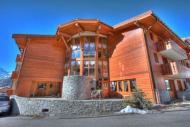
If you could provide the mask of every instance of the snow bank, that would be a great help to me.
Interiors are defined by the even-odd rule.
[[[148,111],[138,109],[136,108],[132,108],[131,106],[127,106],[127,107],[121,110],[120,113],[133,113],[142,114],[146,114],[147,112]]]

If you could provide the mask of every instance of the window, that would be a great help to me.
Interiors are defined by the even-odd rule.
[[[74,59],[71,63],[71,75],[79,75],[80,73],[80,61],[74,61]]]
[[[122,88],[121,81],[118,81],[118,88],[120,92],[122,92]]]
[[[128,81],[126,81],[128,80],[124,81],[124,91],[127,92],[128,90]]]
[[[94,75],[95,61],[93,60],[85,60],[84,63],[84,70],[83,74],[86,76],[94,76]]]
[[[98,61],[98,75],[100,81],[102,78],[102,61]]]
[[[80,42],[79,38],[75,38],[77,39],[73,39],[72,42],[71,46],[72,52],[72,59],[80,58]]]
[[[106,80],[108,77],[108,62],[107,61],[103,61],[103,69],[102,67],[103,74],[103,76]]]
[[[54,87],[53,86],[52,82],[50,85],[50,88]]]
[[[132,92],[136,90],[137,86],[136,88],[136,80],[134,79],[132,80],[130,80],[130,87]]]
[[[155,54],[154,52],[154,59],[156,63],[159,63],[158,57],[156,52]]]
[[[42,83],[38,84],[38,89],[43,90],[46,88],[46,83]]]
[[[95,62],[96,61],[90,61],[89,64],[89,75],[92,76],[94,75]]]
[[[108,83],[103,83],[103,87],[106,88],[108,87]]]
[[[105,38],[100,37],[99,43],[98,46],[99,50],[98,48],[98,58],[107,58],[108,54],[107,47],[107,39]]]
[[[110,82],[111,91],[116,92],[117,91],[117,87],[116,83],[118,82],[114,81],[111,81],[113,82]]]
[[[98,51],[98,58],[101,58],[102,56],[102,52],[100,51]]]
[[[87,37],[85,38],[84,51],[84,57],[89,57],[87,56],[91,57],[94,57],[95,53],[95,38],[93,37]]]
[[[169,80],[165,80],[165,81],[166,88],[169,92],[171,89],[170,85]]]
[[[100,37],[99,43],[98,47],[100,48],[107,49],[107,39],[102,37]]]

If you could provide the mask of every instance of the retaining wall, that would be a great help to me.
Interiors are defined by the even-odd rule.
[[[61,114],[65,116],[67,115],[71,116],[72,115],[94,115],[102,113],[116,112],[122,109],[123,107],[123,100],[119,99],[115,99],[99,100],[64,100],[60,98],[31,98],[17,97],[18,96],[14,97],[19,109],[20,115],[26,115],[30,116],[37,115],[41,115],[45,113],[46,115],[55,114]]]

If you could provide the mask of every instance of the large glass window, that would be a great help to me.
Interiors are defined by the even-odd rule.
[[[98,71],[101,76],[102,79],[104,80],[108,80],[109,75],[108,74],[108,68],[107,53],[106,55],[107,51],[107,39],[102,37],[99,38],[98,49],[98,55],[99,67],[98,65],[99,70]]]
[[[84,73],[82,73],[86,76],[94,76],[94,75],[95,61],[93,60],[85,60],[84,63]]]
[[[80,58],[80,48],[81,50],[80,43],[80,39],[78,38],[76,38],[72,40],[71,48],[72,50],[72,59]]]
[[[81,53],[80,49],[81,51],[80,40],[79,38],[73,38],[70,45],[71,45],[71,51],[72,49],[71,57],[70,70],[71,68],[70,74],[73,75],[79,75],[80,73],[80,51]],[[69,68],[68,66],[67,68]]]
[[[93,37],[87,37],[85,38],[84,51],[84,57],[94,57],[95,53],[95,38]]]
[[[98,62],[97,69],[98,76],[97,78],[102,81],[107,80],[108,80],[109,76],[108,71],[108,58],[106,57],[107,45],[107,38],[101,37],[99,37],[98,47],[97,52],[98,57],[97,61],[95,55],[96,53],[95,36],[87,36],[80,38],[81,37],[73,38],[68,42],[69,45],[71,50],[68,50],[68,52],[66,52],[65,65],[65,75],[69,75],[67,74],[74,75],[80,75],[81,73],[85,76],[95,76],[95,62]],[[83,69],[80,68],[80,65],[82,68],[83,65]],[[83,63],[82,67],[81,65],[81,63]],[[84,42],[83,40],[84,38]]]

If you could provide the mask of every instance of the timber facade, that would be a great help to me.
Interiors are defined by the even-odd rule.
[[[77,19],[65,24],[59,26],[55,35],[37,35],[15,34],[13,36],[21,53],[16,58],[16,68],[12,75],[13,86],[12,88],[15,95],[29,97],[60,97],[61,95],[64,76],[70,76],[75,75],[86,76],[97,82],[97,87],[102,90],[103,96],[105,98],[127,98],[136,89],[141,89],[146,95],[146,97],[155,103],[163,103],[177,98],[177,92],[184,91],[189,88],[190,78],[189,45],[182,40],[159,19],[153,12],[150,11],[130,19],[114,26],[110,26],[98,20],[85,20]]]

